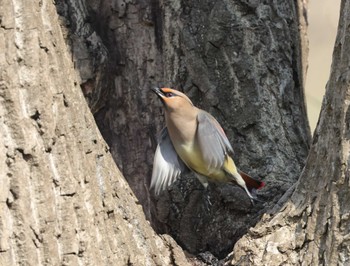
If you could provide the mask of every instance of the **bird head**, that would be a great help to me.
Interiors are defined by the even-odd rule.
[[[188,107],[193,107],[193,104],[189,98],[183,93],[179,91],[173,89],[167,88],[152,88],[152,91],[157,94],[157,95],[161,100],[166,109],[166,110],[170,112],[179,110]]]

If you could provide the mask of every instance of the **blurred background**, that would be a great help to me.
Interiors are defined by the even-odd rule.
[[[329,78],[333,50],[337,29],[340,7],[340,0],[309,0],[308,20],[309,24],[308,30],[309,44],[309,63],[306,81],[306,86],[305,91],[307,104],[308,114],[311,130],[313,132],[316,126],[325,89],[326,84]]]

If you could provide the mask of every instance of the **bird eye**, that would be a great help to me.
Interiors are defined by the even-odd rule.
[[[166,94],[165,92],[165,96],[169,98],[174,96],[176,95],[171,92],[167,92]]]

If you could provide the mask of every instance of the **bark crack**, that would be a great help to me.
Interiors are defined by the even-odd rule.
[[[31,229],[35,237],[35,239],[32,239],[34,244],[37,247],[35,248],[40,248],[40,244],[44,243],[43,242],[43,239],[41,235],[39,235],[41,234],[37,232],[33,226],[30,226]]]

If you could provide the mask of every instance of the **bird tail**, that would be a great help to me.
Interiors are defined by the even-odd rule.
[[[224,166],[224,170],[231,178],[232,176],[232,181],[234,181],[245,190],[248,195],[251,199],[252,200],[256,200],[256,190],[261,188],[265,186],[265,183],[257,180],[251,177],[245,173],[238,170],[235,165],[231,157],[227,155],[225,159]]]
[[[255,189],[258,190],[264,187],[265,185],[265,183],[261,181],[257,180],[253,178],[247,174],[241,171],[239,171],[239,173],[245,182],[248,189],[249,190]]]

